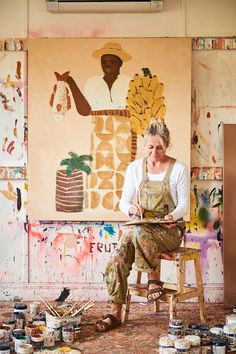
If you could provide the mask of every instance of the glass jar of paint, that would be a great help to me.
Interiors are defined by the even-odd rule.
[[[0,354],[10,354],[10,345],[7,343],[0,343]]]
[[[23,303],[16,303],[14,306],[14,311],[12,312],[18,312],[18,313],[20,312],[24,314],[26,318],[27,310],[27,305]]]
[[[22,344],[18,346],[18,349],[17,354],[29,354],[33,353],[33,346],[30,344]]]
[[[190,341],[191,345],[190,348],[190,354],[200,354],[201,352],[201,340],[200,336],[196,335],[186,335],[184,338]]]
[[[177,352],[177,353],[181,353],[190,354],[190,349],[191,343],[188,339],[182,338],[178,338],[180,339],[176,339],[174,343],[174,347],[176,348]]]
[[[227,338],[229,347],[231,348],[236,347],[236,323],[235,325],[231,324],[228,324],[224,326],[223,329],[224,336]]]
[[[183,330],[184,324],[182,320],[175,319],[177,320],[173,320],[169,321],[168,335],[174,339],[181,338],[183,334]]]
[[[160,336],[159,343],[159,353],[161,354],[163,353],[163,349],[168,348],[173,348],[174,346],[174,338],[173,338],[169,336],[162,336],[161,338]]]
[[[212,340],[212,350],[213,354],[225,354],[226,352],[227,345],[227,341],[226,339],[222,337],[223,338],[216,338]]]

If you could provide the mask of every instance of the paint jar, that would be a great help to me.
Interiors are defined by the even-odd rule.
[[[178,354],[179,353],[185,353],[190,354],[190,349],[191,343],[188,339],[182,338],[178,338],[180,339],[176,339],[174,343],[174,347],[176,348]]]
[[[223,328],[219,327],[211,327],[210,329],[210,333],[215,334],[213,335],[219,336],[223,335]]]
[[[223,329],[224,336],[227,338],[229,347],[231,348],[236,347],[236,325],[232,325],[228,324],[224,326]]]
[[[44,347],[47,348],[51,348],[55,346],[55,341],[54,330],[50,329],[46,329],[43,333],[44,341]]]
[[[205,324],[198,324],[198,327],[197,327],[200,333],[203,334],[207,334],[209,331],[209,326]]]
[[[168,348],[174,348],[174,338],[173,338],[169,336],[162,336],[161,338],[160,336],[159,343],[159,353],[163,354],[163,349]]]
[[[75,339],[74,331],[74,327],[71,325],[66,325],[68,326],[63,326],[62,329],[62,341],[66,343],[74,343]]]
[[[226,338],[215,338],[214,340],[213,338],[212,345],[212,350],[213,354],[225,354],[226,352],[227,340],[224,339]]]
[[[184,325],[182,320],[176,320],[178,319],[169,321],[168,335],[174,339],[181,338],[183,334],[183,329]]]
[[[16,303],[14,306],[14,310],[13,312],[23,313],[25,316],[26,318],[27,312],[27,305],[23,303]]]
[[[61,331],[62,333],[61,326],[61,322],[59,318],[56,318],[52,316],[48,317],[47,318],[47,322],[46,320],[47,326],[47,328],[50,329],[54,330],[54,334],[55,340],[56,342],[61,340]]]
[[[211,354],[212,352],[212,339],[210,338],[202,338],[201,341],[201,354]]]
[[[200,336],[196,335],[186,335],[184,338],[190,341],[191,345],[190,348],[190,354],[200,354],[201,352],[201,340]]]
[[[11,327],[10,328],[11,332],[15,329],[16,323],[17,322],[13,319],[5,319],[7,320],[3,320],[3,326]]]
[[[7,343],[1,343],[0,346],[0,354],[10,354],[10,345]]]
[[[14,329],[12,332],[13,337],[13,341],[14,339],[17,335],[24,336],[25,334],[25,330],[23,329]]]
[[[81,331],[81,324],[76,324],[78,325],[74,325],[74,331],[75,341],[79,340],[80,339]]]
[[[32,345],[34,350],[41,350],[43,348],[44,342],[44,338],[42,334],[32,334],[30,341]]]
[[[177,352],[178,351],[174,348],[163,348],[162,350],[162,354],[176,354]]]
[[[18,329],[24,329],[25,323],[25,316],[23,312],[15,312],[14,311],[13,316],[15,320],[15,328]]]
[[[33,346],[30,344],[23,344],[18,346],[18,349],[17,353],[20,354],[29,354],[33,353]]]
[[[11,330],[10,327],[6,326],[0,326],[0,334],[3,334],[4,338],[4,342],[8,342],[10,339]]]
[[[33,324],[29,323],[25,325],[25,334],[30,337],[32,332],[38,329],[38,326],[37,326]]]
[[[37,316],[35,315],[39,314],[40,310],[40,304],[41,306],[40,302],[32,302],[32,304],[31,302],[29,306],[30,308],[30,315],[33,316]]]
[[[226,315],[225,319],[227,320],[225,320],[226,324],[231,324],[235,325],[236,323],[236,314],[229,314],[231,315]]]
[[[28,338],[26,336],[22,335],[16,335],[14,338],[14,345],[15,351],[17,354],[18,350],[19,345],[26,344],[28,343]]]

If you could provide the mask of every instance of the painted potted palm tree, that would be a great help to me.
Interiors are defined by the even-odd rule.
[[[56,176],[56,211],[65,212],[79,212],[83,211],[84,197],[83,171],[87,174],[91,174],[91,167],[84,161],[92,161],[93,157],[90,155],[79,155],[74,152],[69,152],[70,157],[62,160],[60,164],[61,166],[65,166],[67,168],[64,170],[58,170]]]

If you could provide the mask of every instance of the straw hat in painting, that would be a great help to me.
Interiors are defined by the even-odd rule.
[[[118,57],[124,62],[131,60],[132,57],[122,49],[121,45],[119,43],[111,42],[107,42],[101,49],[95,50],[92,54],[92,56],[97,59],[99,59],[104,55],[108,54],[117,56]]]

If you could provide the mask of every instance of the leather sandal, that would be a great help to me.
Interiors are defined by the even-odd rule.
[[[164,282],[163,282],[159,280],[154,279],[152,280],[148,280],[148,291],[147,298],[148,302],[153,302],[158,300],[166,293],[166,289],[163,288]],[[155,288],[151,289],[149,289],[149,286],[152,284],[158,285]]]
[[[102,319],[97,321],[96,324],[96,331],[99,332],[106,332],[112,329],[121,325],[121,320],[119,320],[114,316],[112,314],[108,314],[104,316],[102,316]],[[110,319],[110,322],[105,321],[103,320],[108,319],[106,318]]]

